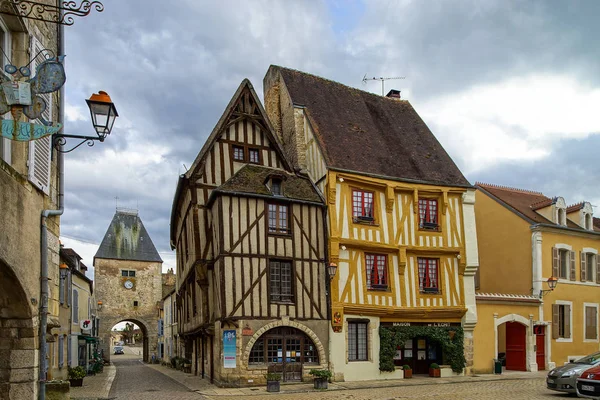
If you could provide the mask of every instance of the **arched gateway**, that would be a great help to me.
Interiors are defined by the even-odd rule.
[[[136,210],[117,209],[112,221],[94,258],[96,294],[96,299],[103,304],[99,311],[101,346],[107,359],[112,353],[110,337],[112,327],[122,321],[130,321],[139,326],[143,334],[143,361],[148,362],[152,355],[157,353],[157,305],[162,298],[162,261]]]

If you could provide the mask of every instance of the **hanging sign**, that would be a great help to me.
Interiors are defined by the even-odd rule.
[[[224,368],[236,368],[236,330],[224,330],[223,333],[223,349],[224,359],[223,363]]]
[[[91,332],[92,326],[92,321],[88,319],[85,319],[80,321],[80,326],[82,333],[87,333]]]
[[[62,129],[62,125],[57,123],[49,126],[25,122],[20,122],[13,120],[2,120],[2,136],[9,139],[17,141],[29,141],[39,139],[43,137],[57,133]]]

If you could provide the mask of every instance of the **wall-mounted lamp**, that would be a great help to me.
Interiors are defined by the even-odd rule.
[[[554,276],[551,276],[546,282],[548,285],[549,289],[545,290],[540,290],[539,294],[539,298],[541,298],[555,289],[558,283],[558,278]]]
[[[102,301],[98,301],[97,304],[97,309],[100,311],[101,310],[103,306],[103,302]]]
[[[328,275],[330,280],[332,280],[336,274],[337,270],[338,267],[336,263],[329,263],[328,267],[327,268]]]

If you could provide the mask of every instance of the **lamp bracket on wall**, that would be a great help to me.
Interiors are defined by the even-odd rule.
[[[83,0],[78,6],[77,1],[62,1],[58,3],[61,5],[51,4],[28,0],[0,0],[0,14],[12,15],[18,17],[38,20],[58,24],[70,26],[74,24],[74,17],[86,17],[93,9],[98,12],[102,12],[105,6],[99,1],[93,1]]]

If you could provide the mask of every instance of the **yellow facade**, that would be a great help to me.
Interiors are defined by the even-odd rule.
[[[525,326],[523,333],[526,338],[516,338],[524,352],[521,367],[506,368],[534,371],[551,368],[599,350],[598,313],[600,298],[600,279],[597,253],[600,249],[600,233],[585,225],[585,212],[564,212],[561,221],[561,211],[566,209],[563,198],[546,198],[540,193],[481,184],[476,196],[476,218],[480,266],[478,279],[477,302],[478,324],[474,334],[476,344],[473,371],[479,373],[492,372],[493,366],[492,360],[510,352],[506,350],[507,343],[516,341],[506,330],[509,323],[517,322]],[[552,291],[547,280],[559,273],[557,287]],[[582,258],[590,267],[582,278]],[[538,203],[528,204],[534,198]]]

